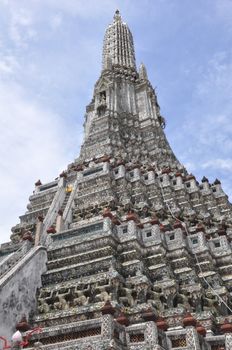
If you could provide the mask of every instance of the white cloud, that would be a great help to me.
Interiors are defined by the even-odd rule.
[[[12,68],[7,59],[6,57],[4,60],[3,58],[0,62],[0,73],[3,74],[8,73],[6,74],[12,73]]]
[[[217,176],[222,182],[222,186],[230,197],[232,195],[231,186],[232,156],[232,125],[231,121],[232,111],[232,79],[231,48],[215,52],[213,56],[200,67],[195,76],[196,82],[195,89],[193,89],[193,99],[189,105],[190,107],[186,114],[186,117],[183,123],[183,132],[178,133],[179,150],[180,158],[189,171],[193,171],[200,179],[205,175],[213,181]]]
[[[232,64],[230,59],[232,52],[230,51],[224,51],[216,52],[212,58],[208,61],[206,65],[201,67],[199,70],[202,74],[198,77],[198,81],[195,88],[194,98],[195,108],[191,110],[190,114],[186,119],[185,130],[193,136],[198,142],[195,149],[199,147],[206,146],[212,147],[216,151],[220,152],[223,154],[232,150],[232,125],[231,123],[232,107],[231,103],[232,99]],[[199,113],[203,113],[202,117]]]
[[[215,10],[216,8],[216,14],[222,21],[222,23],[224,26],[225,24],[228,29],[232,30],[232,20],[231,22],[232,14],[232,1],[230,0],[217,0],[215,4],[216,5]]]
[[[183,161],[184,168],[185,167],[188,171],[188,172],[192,173],[193,172],[196,170],[196,164],[193,163],[195,162],[191,162],[186,160],[187,161]]]
[[[105,0],[101,0],[101,2],[100,2],[93,0],[86,1],[84,0],[68,0],[70,1],[62,0],[42,0],[40,3],[45,2],[47,7],[66,13],[69,15],[74,16],[79,16],[83,18],[87,18],[103,16],[104,15],[112,8],[115,10],[117,9],[117,5],[116,1],[112,0],[111,1]]]
[[[224,51],[216,52],[207,64],[207,67],[201,67],[202,75],[200,80],[197,86],[197,92],[200,98],[210,98],[213,104],[218,102],[220,103],[225,100],[231,100],[232,96],[232,66],[231,57],[232,53],[230,49],[229,51]]]
[[[8,17],[8,26],[9,36],[16,46],[23,48],[27,47],[28,40],[36,39],[37,33],[34,27],[35,21],[35,13],[28,8],[22,7],[24,6],[19,6],[19,2],[17,5],[14,1],[7,6],[8,12],[7,11]]]
[[[230,171],[232,171],[232,159],[225,159],[215,158],[217,159],[210,160],[202,164],[202,168],[204,169],[208,168],[215,169]]]
[[[2,57],[0,60],[0,78],[1,80],[4,76],[15,73],[15,71],[19,68],[19,64],[16,58],[12,55],[2,55]]]
[[[53,15],[50,21],[51,28],[54,30],[55,30],[61,26],[63,21],[62,15],[60,14],[57,14]]]
[[[94,0],[38,0],[31,1],[25,0],[13,0],[9,1],[5,0],[1,3],[4,5],[8,8],[13,16],[14,21],[13,22],[17,25],[26,27],[31,25],[32,15],[34,15],[34,18],[38,18],[38,14],[42,18],[46,18],[46,13],[54,12],[66,14],[70,16],[78,16],[87,19],[91,18],[102,17],[106,15],[110,11],[116,11],[118,3],[114,0],[109,1],[107,0],[101,0],[101,2]]]
[[[1,121],[0,144],[0,167],[1,199],[0,206],[1,216],[4,220],[0,224],[0,239],[2,242],[8,240],[10,235],[10,228],[18,222],[17,217],[25,212],[28,196],[32,193],[33,187],[33,182],[40,178],[43,182],[53,180],[68,163],[68,159],[69,146],[74,138],[72,131],[68,130],[64,122],[60,116],[27,98],[25,93],[21,87],[15,84],[9,83],[0,83],[0,109]]]

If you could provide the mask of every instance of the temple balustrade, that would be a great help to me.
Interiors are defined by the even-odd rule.
[[[0,278],[1,278],[11,269],[17,264],[20,259],[22,259],[31,248],[32,246],[31,242],[27,241],[24,241],[20,248],[13,252],[5,256],[6,257],[2,260],[0,260]],[[1,254],[1,250],[0,252]]]

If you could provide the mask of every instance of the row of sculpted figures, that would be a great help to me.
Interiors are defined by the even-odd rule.
[[[106,278],[97,282],[92,282],[88,284],[80,282],[70,287],[66,287],[64,283],[60,289],[44,288],[40,289],[38,297],[38,309],[39,313],[47,313],[62,310],[67,310],[73,308],[79,308],[97,303],[104,303],[108,301],[112,301],[124,307],[135,308],[140,304],[148,304],[154,307],[157,311],[157,313],[161,313],[168,309],[182,307],[189,311],[194,312],[210,311],[216,315],[228,315],[228,310],[224,303],[219,301],[217,296],[208,289],[200,289],[189,291],[181,286],[176,284],[164,289],[156,285],[149,284],[146,282],[135,284],[129,282],[125,283],[118,278]],[[221,298],[232,307],[232,299],[229,294],[225,294]]]

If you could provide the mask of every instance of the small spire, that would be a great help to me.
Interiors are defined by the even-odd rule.
[[[114,20],[114,22],[121,22],[122,19],[120,13],[118,9],[115,11]]]
[[[145,66],[142,62],[139,68],[139,75],[140,79],[147,80],[148,80],[147,71]]]
[[[221,185],[220,179],[219,181],[216,177],[216,180],[214,181],[214,185]]]
[[[201,181],[202,182],[209,182],[208,177],[207,179],[204,175]]]

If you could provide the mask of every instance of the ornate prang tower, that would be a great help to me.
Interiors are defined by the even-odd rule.
[[[231,205],[218,180],[211,184],[205,176],[200,184],[177,160],[170,147],[164,133],[165,121],[161,114],[156,94],[148,78],[145,66],[136,67],[133,39],[130,30],[116,10],[113,22],[106,30],[103,48],[103,62],[101,74],[94,88],[93,99],[86,109],[85,124],[85,137],[79,157],[62,172],[56,180],[45,184],[37,181],[25,214],[20,217],[20,223],[12,228],[11,242],[0,246],[0,335],[10,338],[16,327],[25,335],[28,327],[42,326],[42,332],[30,338],[29,348],[40,349],[123,350],[132,349],[168,350],[172,349],[195,350],[232,350],[232,301],[232,273],[231,266],[232,212]]]

